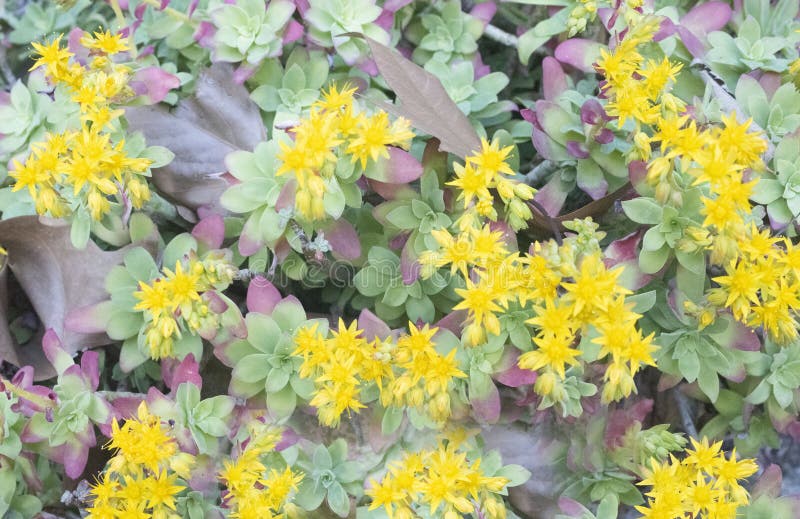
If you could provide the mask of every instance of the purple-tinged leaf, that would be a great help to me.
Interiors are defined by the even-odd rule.
[[[515,348],[506,348],[502,358],[499,363],[500,372],[495,374],[492,378],[505,385],[511,387],[519,387],[534,384],[537,378],[537,372],[520,368],[517,364],[520,352]]]
[[[773,96],[777,90],[782,84],[782,79],[780,74],[773,72],[764,72],[758,80],[758,82],[761,86],[766,94],[769,101],[771,101]]]
[[[111,301],[104,301],[99,303],[78,308],[69,311],[65,317],[64,324],[65,331],[86,334],[94,334],[105,333],[112,308]]]
[[[89,59],[89,49],[80,44],[80,40],[86,33],[78,27],[74,27],[69,33],[68,38],[68,43],[67,47],[70,52],[74,54],[73,59],[82,65],[86,65]]]
[[[403,282],[406,285],[411,285],[420,277],[421,271],[421,266],[417,259],[417,255],[414,249],[414,240],[409,239],[405,243],[401,252],[400,261],[400,269]]]
[[[437,77],[405,58],[393,49],[365,36],[377,66],[384,79],[395,93],[402,104],[397,106],[381,104],[386,110],[409,119],[415,127],[439,139],[441,143],[440,149],[451,152],[462,158],[480,149],[480,140],[477,133],[468,119],[449,96]]]
[[[774,499],[780,497],[782,486],[782,472],[780,466],[775,464],[770,464],[764,471],[759,478],[752,490],[752,499],[755,500],[762,496]]]
[[[223,177],[226,172],[224,160],[227,154],[238,149],[252,150],[266,135],[259,109],[251,100],[246,89],[232,81],[233,71],[229,65],[218,63],[203,72],[197,80],[198,87],[193,97],[183,100],[172,114],[164,106],[130,107],[125,111],[131,131],[141,131],[149,144],[165,146],[176,155],[170,164],[153,171],[153,183],[166,197],[184,206],[195,209],[204,205],[224,215],[225,211],[218,200],[229,184]]]
[[[654,403],[652,399],[640,399],[630,406],[624,409],[616,409],[610,412],[607,422],[604,440],[606,449],[614,449],[623,445],[623,439],[625,434],[630,427],[638,423],[640,424],[644,422],[648,414],[652,411]]]
[[[368,187],[386,200],[394,200],[400,198],[408,198],[419,195],[412,188],[407,185],[381,182],[373,179],[368,179]]]
[[[216,31],[216,29],[213,24],[207,21],[201,21],[193,34],[193,38],[201,48],[213,50],[214,48],[214,38]]]
[[[173,391],[177,390],[178,386],[183,383],[190,383],[202,389],[202,378],[199,372],[199,364],[195,359],[194,354],[190,353],[179,362],[175,359],[165,359],[162,362],[162,378],[167,386]],[[167,360],[173,361],[168,364]]]
[[[380,182],[394,184],[405,184],[413,181],[419,178],[423,172],[422,164],[412,155],[406,151],[395,147],[389,146],[388,151],[390,156],[389,159],[382,157],[375,163],[371,163],[366,169],[364,173],[366,177]]]
[[[562,496],[558,500],[558,506],[561,511],[571,517],[577,519],[588,516],[591,512],[577,501],[571,498]]]
[[[545,159],[555,162],[570,160],[569,154],[567,152],[566,148],[549,137],[545,132],[538,128],[534,127],[532,131],[532,135],[531,139],[534,146],[538,153]]]
[[[589,156],[589,152],[587,148],[586,150],[585,144],[574,140],[570,140],[566,142],[566,149],[569,154],[573,157],[579,159],[587,159]]]
[[[497,11],[497,5],[493,2],[484,2],[482,3],[478,3],[471,9],[469,14],[473,17],[481,21],[485,25],[491,22]]]
[[[695,6],[685,15],[680,20],[680,25],[686,28],[700,38],[711,32],[720,30],[729,22],[732,15],[732,10],[728,2],[716,1],[709,1]]]
[[[704,56],[706,52],[705,44],[692,32],[684,27],[678,25],[676,31],[680,38],[680,40],[695,58],[700,58]]]
[[[180,87],[180,81],[178,77],[156,66],[151,66],[137,70],[134,74],[129,84],[137,96],[141,96],[146,99],[146,104],[150,105],[159,103],[164,100],[168,93],[172,90]]]
[[[744,351],[759,351],[761,348],[761,341],[753,330],[729,316],[724,316],[720,317],[726,320],[728,324],[724,331],[713,335],[714,340],[719,344],[728,348],[733,348]]]
[[[296,41],[303,37],[304,33],[304,27],[301,23],[291,18],[284,31],[282,39],[284,45],[287,45]]]
[[[363,309],[359,315],[357,324],[359,329],[363,331],[364,338],[368,341],[372,341],[376,339],[385,339],[391,335],[391,329],[386,323],[368,309]]]
[[[547,212],[552,217],[559,214],[566,200],[569,191],[565,189],[559,175],[554,175],[543,187],[539,189],[534,198]]]
[[[3,317],[0,321],[0,359],[18,365],[31,364],[34,368],[37,379],[51,378],[56,373],[35,345],[18,346],[4,327],[6,322],[7,300],[5,278],[10,268],[24,293],[13,297],[28,297],[43,327],[52,329],[63,341],[65,350],[70,354],[86,348],[110,343],[105,333],[79,333],[66,329],[65,322],[70,309],[79,309],[105,300],[108,296],[104,286],[104,279],[111,268],[122,261],[127,249],[110,252],[101,251],[91,240],[83,250],[75,249],[71,243],[69,226],[43,225],[36,216],[24,216],[3,220],[0,224],[0,244],[9,252],[5,263],[0,271],[0,307]]]
[[[280,293],[274,285],[263,276],[256,276],[249,283],[246,299],[247,308],[249,312],[256,312],[268,315],[271,314],[276,305],[281,301],[282,297]]]
[[[300,437],[296,431],[290,427],[283,427],[282,430],[281,438],[274,448],[275,452],[279,452],[288,448],[296,444],[300,441]]]
[[[79,479],[82,474],[88,459],[89,447],[94,445],[94,441],[90,446],[81,442],[74,441],[61,445],[56,449],[59,451],[61,460],[64,466],[66,475],[72,479]]]
[[[570,125],[574,123],[573,116],[559,105],[553,102],[545,100],[540,100],[535,103],[536,118],[544,132],[552,139],[562,145],[566,146],[567,140],[565,136],[566,128]]]
[[[602,144],[610,144],[614,139],[614,134],[611,130],[607,128],[603,128],[601,131],[596,134],[594,138],[597,143]]]
[[[358,234],[352,224],[343,218],[332,222],[321,229],[325,238],[331,246],[331,253],[336,259],[343,260],[354,260],[359,258],[362,253],[361,243]]]
[[[629,180],[634,187],[641,185],[646,180],[647,172],[647,162],[639,160],[631,161],[628,166]]]
[[[211,214],[203,218],[195,225],[191,232],[192,236],[205,245],[209,249],[213,250],[221,248],[225,237],[225,227],[224,218],[218,214]]]
[[[99,356],[97,352],[92,350],[90,350],[83,353],[80,362],[80,369],[84,376],[87,378],[93,392],[98,389],[99,383]]]
[[[581,121],[586,124],[593,125],[599,124],[608,120],[608,117],[603,107],[597,99],[591,98],[586,101],[581,105],[580,114]]]
[[[480,423],[496,424],[500,416],[501,408],[501,403],[498,389],[491,381],[487,386],[487,393],[480,395],[476,395],[470,394],[470,403],[472,407],[473,415]]]
[[[588,73],[595,73],[593,64],[597,61],[600,56],[600,50],[604,48],[604,45],[593,40],[578,38],[573,38],[560,43],[556,48],[554,54],[556,59],[560,62],[570,65],[583,72]]]
[[[437,322],[435,326],[439,328],[448,330],[458,337],[461,337],[462,327],[467,318],[467,312],[463,310],[455,310],[445,316]]]
[[[47,329],[42,339],[42,348],[46,357],[59,375],[66,372],[68,368],[75,365],[71,356],[65,351],[61,342],[58,336],[53,329]]]
[[[668,18],[664,17],[660,24],[659,29],[653,36],[653,41],[658,42],[672,35],[676,32],[678,26]]]
[[[502,234],[501,238],[505,243],[507,249],[513,251],[518,249],[518,243],[516,234],[507,222],[500,220],[488,223],[492,232],[501,232]]]
[[[246,228],[239,237],[239,254],[245,257],[251,256],[260,250],[265,244],[258,239],[251,237]],[[244,227],[248,227],[246,223]],[[255,222],[253,226],[256,226]]]
[[[559,97],[562,93],[566,91],[569,87],[566,74],[564,72],[558,60],[547,55],[542,62],[542,86],[544,99],[553,101]]]

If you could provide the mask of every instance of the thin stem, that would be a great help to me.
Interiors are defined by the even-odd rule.
[[[510,47],[517,47],[519,41],[518,37],[503,30],[491,24],[487,24],[484,30],[484,35],[490,39]]]

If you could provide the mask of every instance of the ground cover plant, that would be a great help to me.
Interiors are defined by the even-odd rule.
[[[795,519],[800,501],[800,135],[800,6],[796,0],[511,0],[505,1],[371,0],[0,0],[0,518],[118,518],[609,519],[622,518]]]

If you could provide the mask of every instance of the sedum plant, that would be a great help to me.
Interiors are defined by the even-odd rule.
[[[309,8],[304,17],[309,25],[309,36],[316,43],[324,47],[333,48],[346,64],[353,65],[366,58],[366,44],[357,38],[348,35],[348,33],[361,33],[382,43],[389,43],[389,34],[375,22],[381,13],[381,8],[377,6],[374,0],[309,0]]]
[[[289,0],[272,0],[266,6],[262,0],[238,0],[232,3],[222,2],[209,4],[209,14],[216,28],[214,39],[216,45],[214,55],[217,60],[236,63],[243,62],[251,66],[259,65],[264,59],[279,56],[283,50],[283,35],[295,9],[295,5]]]
[[[755,202],[766,205],[766,210],[773,228],[781,229],[793,223],[800,214],[800,138],[796,135],[790,135],[781,140],[776,147],[775,154],[773,158],[774,173],[766,172],[760,178],[752,197]]]
[[[442,3],[438,9],[435,8],[419,17],[418,23],[409,27],[409,38],[416,46],[412,55],[412,59],[419,64],[423,65],[432,59],[446,63],[457,61],[471,61],[478,49],[477,41],[483,33],[483,25],[480,20],[462,11],[460,2],[450,1]]]

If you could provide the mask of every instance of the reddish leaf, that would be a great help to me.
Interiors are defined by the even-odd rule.
[[[246,302],[248,311],[261,313],[269,315],[277,304],[282,298],[280,292],[276,289],[272,283],[262,276],[257,276],[250,281],[248,288]]]
[[[435,137],[441,142],[440,149],[451,152],[463,158],[480,148],[480,139],[468,119],[449,96],[439,80],[432,74],[402,56],[394,50],[368,37],[365,37],[377,66],[384,79],[395,93],[402,104],[398,106],[382,104],[385,109],[411,120],[414,126]]]
[[[568,64],[586,73],[595,73],[593,65],[600,56],[600,51],[605,45],[593,40],[578,38],[573,38],[560,43],[556,48],[554,54],[556,59],[562,63]]]
[[[224,210],[219,203],[220,194],[229,186],[223,176],[226,171],[224,160],[227,154],[237,149],[252,150],[266,135],[258,107],[250,100],[248,92],[244,87],[233,82],[233,71],[229,65],[219,63],[204,71],[197,80],[198,86],[194,96],[183,100],[173,113],[163,106],[130,107],[125,112],[131,131],[142,131],[149,145],[162,145],[176,155],[171,163],[153,171],[153,182],[163,195],[179,204],[194,209],[205,206],[224,214]]]
[[[355,229],[351,223],[344,219],[334,221],[321,229],[325,238],[331,246],[333,256],[338,259],[347,260],[354,260],[360,257],[362,253],[361,243],[358,235]]]
[[[542,63],[543,91],[543,95],[546,100],[554,100],[568,89],[567,77],[564,72],[558,60],[549,56],[544,58]]]
[[[220,249],[224,240],[225,229],[224,218],[220,215],[212,213],[199,221],[192,230],[191,234],[199,241],[203,243],[208,249]]]
[[[103,251],[90,241],[84,250],[75,249],[71,244],[69,227],[43,225],[35,216],[26,216],[0,221],[0,243],[8,252],[8,266],[35,310],[44,328],[52,328],[62,340],[64,349],[70,354],[91,347],[110,343],[105,333],[85,333],[97,329],[80,319],[80,313],[86,311],[86,308],[108,298],[104,286],[105,278],[110,269],[122,261],[127,249],[110,252]],[[3,317],[0,321],[0,358],[17,365],[30,364],[34,366],[37,379],[49,378],[55,374],[54,370],[45,360],[40,349],[30,344],[21,347],[12,340],[6,329],[6,301],[2,302]],[[79,309],[78,315],[68,319],[69,312],[74,309]],[[66,326],[67,321],[75,326]]]
[[[368,309],[363,309],[359,315],[358,320],[358,328],[363,330],[365,339],[369,341],[376,339],[385,339],[391,335],[391,330],[386,323]]]
[[[175,89],[180,87],[180,81],[178,77],[158,67],[152,66],[137,70],[134,74],[129,84],[136,94],[145,98],[147,104],[156,104],[161,102],[171,90]]]

